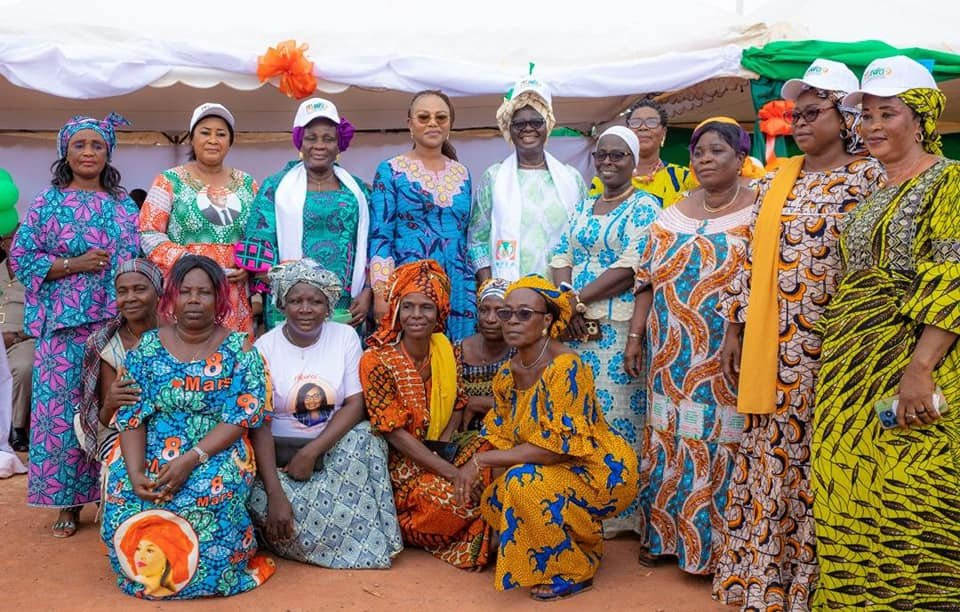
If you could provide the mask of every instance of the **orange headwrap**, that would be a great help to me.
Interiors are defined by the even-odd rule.
[[[185,583],[191,578],[189,564],[190,554],[193,550],[195,545],[179,525],[168,519],[154,515],[148,515],[127,529],[120,543],[120,549],[126,557],[130,567],[136,569],[136,564],[134,556],[138,545],[142,540],[147,540],[153,543],[163,551],[171,568],[171,578],[174,584],[181,585]]]
[[[387,281],[388,291],[387,295],[388,309],[380,324],[378,331],[368,338],[367,343],[372,346],[380,346],[395,342],[400,334],[401,330],[398,318],[400,303],[403,297],[412,293],[422,293],[432,300],[438,309],[437,333],[442,333],[445,328],[445,323],[450,311],[450,282],[442,267],[434,260],[428,259],[407,263],[396,268]]]

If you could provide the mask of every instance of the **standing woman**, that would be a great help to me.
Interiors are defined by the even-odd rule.
[[[736,396],[721,372],[720,352],[725,321],[716,308],[726,286],[744,264],[755,192],[742,186],[739,170],[749,149],[749,136],[737,125],[709,119],[693,132],[690,148],[692,164],[703,187],[666,210],[650,229],[650,237],[637,272],[638,294],[624,359],[631,374],[645,368],[650,408],[644,430],[639,499],[643,543],[639,563],[650,566],[659,555],[674,555],[681,570],[694,574],[713,573],[722,539],[716,532],[722,521],[728,485],[744,418],[736,413]],[[641,350],[641,339],[647,340],[646,351]]]
[[[479,282],[491,277],[501,278],[511,282],[529,274],[547,276],[549,260],[578,203],[586,196],[586,188],[578,170],[560,162],[544,150],[545,143],[556,122],[551,104],[551,95],[543,82],[533,78],[518,81],[497,112],[497,122],[504,137],[516,150],[505,160],[489,167],[481,177],[476,192],[468,236],[470,257]]]
[[[812,476],[820,578],[810,606],[817,609],[956,609],[960,600],[960,561],[955,553],[960,536],[960,477],[957,442],[960,437],[960,242],[960,163],[943,158],[936,123],[947,101],[927,69],[904,55],[876,60],[866,67],[860,90],[844,98],[847,105],[862,102],[862,134],[869,153],[884,165],[887,181],[852,213],[839,240],[845,272],[835,295],[816,326],[824,338],[812,446]],[[876,402],[899,395],[894,424],[883,425],[875,408]]]
[[[81,367],[86,339],[117,314],[112,274],[122,262],[138,256],[137,207],[120,186],[120,173],[109,163],[116,144],[115,126],[129,124],[121,117],[113,113],[102,121],[75,115],[57,134],[58,159],[53,165],[52,186],[36,197],[10,248],[13,271],[25,287],[25,333],[37,339],[32,383],[31,436],[27,504],[59,509],[59,516],[53,527],[54,536],[64,538],[75,534],[81,505],[99,500],[99,466],[81,451],[72,425],[81,395]]]
[[[457,161],[456,151],[448,139],[454,120],[454,109],[447,95],[433,89],[415,94],[408,112],[408,124],[414,144],[412,150],[382,162],[377,168],[371,201],[370,256],[370,281],[375,295],[375,312],[378,322],[387,311],[388,278],[396,266],[430,258],[439,263],[450,280],[451,309],[446,331],[453,342],[475,333],[475,280],[468,258],[466,237],[471,207],[471,180],[467,168]]]
[[[810,442],[815,409],[814,392],[819,364],[820,340],[813,328],[835,291],[841,272],[837,243],[843,221],[876,188],[883,170],[875,160],[858,156],[861,141],[854,131],[859,112],[841,105],[842,97],[859,86],[856,77],[844,64],[818,58],[802,78],[789,81],[782,88],[782,98],[795,101],[792,136],[804,155],[789,160],[761,184],[752,226],[753,238],[746,265],[728,287],[719,305],[727,323],[722,352],[722,366],[729,382],[736,387],[740,371],[747,373],[737,392],[738,412],[745,414],[746,424],[736,457],[724,519],[723,542],[714,584],[715,595],[723,602],[752,609],[773,604],[786,609],[806,609],[816,584],[817,568],[810,475]]]
[[[626,113],[626,125],[637,135],[639,147],[632,183],[635,188],[655,196],[663,208],[670,206],[698,186],[697,180],[688,167],[672,163],[665,163],[661,157],[661,151],[666,139],[668,117],[665,109],[653,99],[642,99],[630,107]],[[598,177],[594,177],[591,186],[590,196],[597,196],[603,193],[603,181]]]
[[[372,303],[372,293],[367,281],[367,243],[369,228],[369,192],[362,182],[336,163],[339,155],[348,148],[355,132],[351,123],[340,116],[334,103],[320,98],[311,98],[300,105],[293,123],[293,144],[299,150],[300,160],[291,161],[278,173],[265,180],[254,201],[244,234],[246,244],[258,242],[266,243],[280,262],[310,258],[338,276],[343,287],[348,289],[330,311],[349,312],[351,325],[357,327],[365,320]],[[276,307],[276,299],[266,300],[267,328],[272,328],[284,318]]]
[[[225,324],[228,328],[245,333],[252,339],[253,325],[246,271],[235,267],[234,245],[241,237],[257,188],[254,178],[243,171],[224,165],[225,158],[234,141],[235,122],[231,113],[221,104],[205,103],[195,109],[189,126],[191,150],[187,164],[164,171],[155,179],[140,213],[140,228],[144,250],[150,260],[161,268],[167,276],[175,262],[188,253],[203,255],[211,258],[221,266],[229,282],[230,308]]]
[[[597,399],[608,423],[628,440],[639,456],[646,409],[644,381],[639,371],[630,376],[624,371],[622,348],[628,341],[633,304],[634,271],[647,241],[649,227],[661,210],[654,197],[633,187],[630,180],[639,154],[637,136],[623,126],[614,126],[605,131],[599,138],[593,155],[597,172],[604,184],[604,194],[580,202],[566,232],[562,237],[550,264],[555,282],[562,287],[572,287],[570,298],[573,317],[570,323],[571,347],[593,371],[597,389]],[[604,522],[605,535],[612,536],[619,532],[637,530],[636,505],[632,504],[622,514]]]

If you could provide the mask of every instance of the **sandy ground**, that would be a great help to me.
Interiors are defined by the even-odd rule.
[[[559,603],[534,603],[525,588],[503,593],[494,590],[491,570],[476,574],[449,567],[421,550],[409,549],[400,554],[389,571],[329,570],[278,559],[278,571],[267,583],[248,593],[224,599],[160,603],[135,600],[118,591],[95,525],[93,505],[85,507],[77,536],[64,540],[54,539],[49,531],[57,512],[25,506],[26,476],[0,480],[0,591],[4,610],[320,610],[380,610],[407,611],[524,610],[535,609],[555,611],[583,610],[706,611],[732,610],[712,601],[710,579],[686,575],[670,563],[651,570],[636,564],[637,540],[629,539],[610,540],[593,590]]]

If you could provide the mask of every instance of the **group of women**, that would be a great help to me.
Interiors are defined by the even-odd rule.
[[[654,102],[644,101],[599,137],[593,155],[597,174],[589,194],[581,175],[544,151],[554,118],[549,91],[534,77],[517,83],[498,110],[497,121],[514,154],[485,171],[475,191],[449,140],[454,105],[438,90],[415,95],[408,115],[413,148],[380,164],[371,188],[336,163],[355,131],[327,99],[302,103],[292,126],[299,157],[258,186],[251,176],[224,164],[235,134],[235,118],[220,104],[202,104],[190,120],[191,160],[158,176],[139,215],[110,163],[119,118],[74,118],[60,131],[53,186],[37,197],[13,243],[14,270],[27,287],[28,331],[38,338],[28,503],[61,509],[53,534],[64,538],[76,532],[79,507],[102,498],[102,531],[121,589],[148,599],[228,595],[258,586],[276,570],[256,544],[287,558],[331,568],[386,568],[406,543],[459,568],[481,568],[494,558],[496,588],[530,587],[534,600],[561,599],[591,588],[605,538],[627,531],[640,535],[644,566],[670,555],[688,573],[714,575],[714,597],[749,610],[879,606],[948,608],[960,599],[960,568],[950,548],[960,537],[956,515],[958,362],[960,250],[955,163],[942,157],[935,125],[946,101],[923,65],[900,56],[875,60],[859,82],[846,65],[821,59],[783,88],[801,154],[759,179],[749,165],[749,137],[733,119],[711,118],[693,130],[689,169],[660,161],[667,116]],[[252,294],[262,294],[266,332],[254,341]]]

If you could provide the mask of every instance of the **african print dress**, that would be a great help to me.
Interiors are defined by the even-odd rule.
[[[695,574],[712,573],[719,553],[720,531],[734,457],[743,427],[743,416],[736,413],[736,397],[721,371],[720,354],[725,322],[716,308],[723,289],[744,265],[749,234],[750,206],[711,220],[692,219],[671,206],[651,228],[649,241],[637,274],[639,286],[649,284],[654,296],[646,327],[648,350],[645,355],[649,407],[641,464],[640,516],[644,544],[653,555],[676,555],[680,569]]]
[[[934,326],[957,336],[960,332],[960,163],[942,158],[925,171],[901,184],[878,190],[849,216],[839,243],[846,271],[817,328],[823,335],[820,381],[816,395],[817,408],[812,441],[812,479],[820,575],[811,606],[818,609],[960,610],[960,514],[960,343],[954,342],[932,373],[934,381],[942,390],[949,409],[933,424],[907,429],[882,429],[874,407],[876,401],[895,395],[924,326]]]
[[[447,159],[445,169],[439,172],[429,171],[420,161],[403,154],[380,163],[374,180],[371,201],[369,260],[371,283],[374,288],[383,287],[394,268],[403,264],[424,259],[434,259],[441,265],[451,282],[451,311],[446,324],[447,334],[453,342],[474,334],[476,318],[475,278],[467,255],[467,232],[471,209],[471,182],[468,170],[460,163]]]
[[[235,443],[219,453],[211,454],[206,464],[198,464],[170,502],[158,505],[135,496],[123,457],[118,457],[111,466],[101,534],[119,585],[125,593],[144,598],[188,599],[213,596],[227,596],[253,589],[274,574],[274,561],[258,555],[254,529],[246,505],[256,471],[252,450],[246,431]],[[137,405],[120,407],[115,420],[120,432],[140,427],[146,429],[145,474],[153,480],[165,464],[189,451],[222,422],[246,428],[257,427],[265,416],[267,373],[257,351],[243,352],[244,334],[230,333],[216,351],[204,361],[180,362],[163,347],[157,329],[145,332],[137,348],[128,353],[126,363],[129,373],[142,390],[142,400]]]
[[[650,177],[634,176],[631,183],[636,189],[650,194],[656,197],[661,207],[666,208],[683,198],[687,192],[691,191],[699,186],[697,179],[688,167],[668,162]],[[598,177],[593,177],[590,187],[589,196],[597,197],[603,194],[603,185]]]
[[[495,406],[484,420],[483,436],[497,449],[511,449],[526,442],[570,458],[554,465],[522,464],[511,467],[484,490],[481,505],[485,519],[499,534],[494,586],[499,590],[540,585],[560,587],[594,578],[603,553],[603,519],[617,515],[636,500],[638,480],[638,458],[626,440],[608,425],[599,408],[592,372],[576,354],[566,352],[554,358],[531,388],[517,389],[508,363],[494,380]]]
[[[33,506],[66,508],[99,500],[99,464],[86,455],[80,447],[73,424],[81,399],[81,372],[86,339],[117,315],[113,274],[121,262],[138,257],[140,253],[136,204],[127,197],[116,199],[107,193],[50,187],[35,199],[15,237],[11,250],[11,263],[15,274],[25,287],[24,332],[37,339],[34,357],[27,503]],[[109,264],[99,272],[74,273],[56,280],[45,279],[57,258],[78,258],[93,247],[109,251]]]
[[[649,228],[661,210],[653,197],[638,190],[615,209],[603,215],[594,214],[593,209],[597,198],[588,198],[579,203],[567,230],[562,236],[551,262],[553,268],[572,267],[572,284],[578,293],[610,268],[636,268],[647,241]],[[580,341],[575,339],[567,344],[592,368],[597,390],[597,399],[608,423],[628,440],[637,454],[641,452],[642,433],[646,415],[646,392],[643,378],[632,378],[624,371],[623,348],[626,343],[633,311],[634,298],[632,288],[619,295],[589,304],[585,317],[599,322],[601,337],[597,340]],[[639,531],[636,504],[632,504],[620,515],[605,521],[604,528],[607,538],[626,531]]]
[[[786,609],[806,609],[817,578],[817,566],[810,480],[810,444],[814,406],[814,392],[819,366],[820,338],[812,329],[835,291],[842,270],[837,244],[843,219],[875,189],[883,170],[874,159],[859,159],[835,170],[801,173],[784,204],[780,218],[780,255],[777,266],[780,335],[776,410],[771,414],[745,414],[746,425],[735,460],[724,518],[723,542],[714,580],[714,595],[724,603],[741,605],[746,609],[762,609],[775,604]],[[732,281],[720,302],[721,313],[732,322],[745,323],[751,276],[752,249],[744,268]],[[761,185],[753,223],[770,185],[770,176]],[[742,373],[744,384],[749,384],[749,372]]]
[[[175,262],[187,253],[208,256],[224,268],[235,269],[234,244],[240,240],[257,190],[257,184],[251,176],[237,169],[232,170],[228,183],[222,188],[215,188],[205,184],[191,174],[187,166],[179,166],[162,172],[155,180],[140,211],[140,227],[144,252],[167,275]],[[231,329],[249,334],[252,341],[253,322],[247,281],[229,283],[231,308],[223,325]]]
[[[487,563],[491,531],[480,515],[480,508],[472,504],[464,505],[457,502],[453,485],[449,480],[428,471],[402,453],[391,447],[389,454],[389,469],[396,508],[404,543],[423,548],[439,559],[461,569],[481,568]],[[374,431],[384,434],[403,428],[421,442],[425,440],[430,424],[430,393],[409,358],[394,343],[366,350],[360,362],[360,377],[370,422]],[[486,445],[482,437],[471,431],[459,441],[459,452],[452,463],[459,468],[467,462]],[[461,386],[454,409],[461,411],[467,402]],[[489,470],[485,470],[484,483],[489,482]]]
[[[510,349],[501,360],[487,364],[472,365],[465,362],[463,355],[463,342],[459,341],[453,345],[454,355],[461,373],[464,390],[468,397],[493,397],[493,379],[506,362],[515,354],[515,349]],[[474,417],[470,423],[466,423],[466,429],[479,430],[481,420],[482,421],[482,417]]]
[[[353,192],[341,184],[339,189],[334,191],[307,191],[303,211],[302,255],[306,258],[311,258],[327,270],[337,275],[344,290],[339,303],[334,308],[348,308],[352,300],[350,293],[357,246],[357,230],[359,222],[359,204]],[[244,232],[244,239],[263,241],[271,245],[275,252],[279,252],[277,233],[276,204],[276,191],[279,184],[289,171],[300,162],[292,161],[280,172],[265,179],[253,203]],[[271,329],[283,320],[283,314],[275,307],[274,299],[269,299],[265,307],[267,328]],[[362,181],[354,177],[361,189],[366,189]]]

